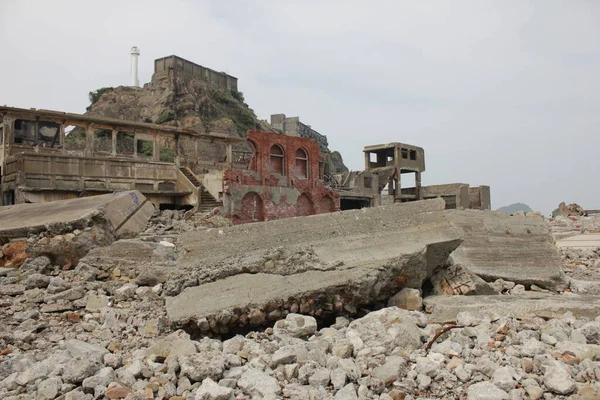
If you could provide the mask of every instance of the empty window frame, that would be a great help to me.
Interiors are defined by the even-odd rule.
[[[37,133],[38,145],[45,147],[57,148],[61,146],[60,135],[60,125],[53,122],[37,121]]]
[[[285,166],[285,157],[283,149],[280,145],[275,144],[271,147],[270,152],[270,167],[271,173],[281,174],[283,175],[285,171],[284,164]]]
[[[307,153],[304,149],[300,148],[296,150],[295,170],[295,174],[294,174],[297,178],[304,179],[308,178],[308,157]]]
[[[175,138],[167,136],[158,136],[159,146],[159,161],[163,162],[167,162],[171,163],[175,161]]]
[[[372,187],[372,183],[373,179],[372,177],[366,177],[366,175],[363,179],[363,187],[369,189],[373,188]]]
[[[410,150],[410,160],[416,160],[417,158],[417,154],[415,150]]]
[[[102,153],[106,153],[108,154],[112,153],[112,130],[108,129],[95,129],[93,137],[94,143],[94,152]]]
[[[86,146],[86,134],[87,128],[83,126],[68,125],[65,129],[65,134],[64,145],[66,150],[71,151],[81,151],[85,150]]]
[[[36,121],[32,121],[17,119],[14,123],[14,143],[27,145],[34,146],[36,145],[36,132],[37,130],[36,125]]]
[[[123,131],[118,131],[116,141],[116,153],[123,156],[133,156],[135,148],[135,135],[133,132]]]
[[[408,149],[404,148],[401,148],[401,157],[404,159],[408,159],[409,155],[409,153]]]
[[[149,159],[153,158],[154,146],[154,142],[151,140],[138,139],[136,141],[137,156],[138,158]]]

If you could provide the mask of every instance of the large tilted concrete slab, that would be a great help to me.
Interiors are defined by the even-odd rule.
[[[454,262],[460,264],[487,281],[492,281],[499,278],[526,285],[535,284],[550,290],[559,289],[566,286],[562,273],[561,260],[554,244],[549,229],[541,217],[513,216],[500,212],[472,210],[451,210],[448,215],[451,220],[464,231],[464,241],[461,245],[452,255]]]
[[[93,224],[101,224],[117,237],[136,235],[145,227],[155,208],[139,191],[127,191],[118,193],[41,203],[20,204],[0,207],[0,239],[9,239],[21,237],[26,237],[30,234],[45,231],[49,231],[57,234],[89,226]]]
[[[446,216],[443,199],[432,200],[259,223],[192,233],[181,238],[178,244],[180,252],[186,253],[177,263],[187,275],[201,270],[202,276],[212,276],[216,281],[186,288],[179,296],[167,297],[167,310],[170,320],[180,324],[194,324],[220,333],[237,324],[258,324],[265,321],[263,315],[279,315],[284,311],[298,311],[315,315],[351,310],[361,305],[384,300],[406,286],[418,288],[460,243],[462,234]]]
[[[523,318],[530,317],[557,318],[570,311],[577,317],[584,317],[592,319],[600,315],[600,296],[578,295],[571,294],[563,295],[529,292],[525,294],[521,295],[464,296],[431,296],[424,299],[424,304],[429,320],[439,322],[454,321],[459,312],[466,311],[480,317],[487,316],[493,319],[501,317],[508,317]]]

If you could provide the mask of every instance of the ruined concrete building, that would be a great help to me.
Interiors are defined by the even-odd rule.
[[[446,209],[478,209],[487,210],[491,209],[490,190],[489,186],[470,187],[468,184],[460,183],[426,186],[421,186],[421,175],[425,170],[425,160],[424,151],[421,147],[395,142],[394,143],[366,146],[363,151],[365,159],[365,171],[354,171],[333,175],[334,187],[339,191],[342,210],[370,207],[396,202],[403,202],[437,198],[445,199]],[[405,183],[410,174],[415,174],[410,185]]]
[[[421,173],[425,171],[424,150],[420,147],[394,142],[395,143],[367,146],[363,150],[365,158],[365,171],[372,172],[379,174],[379,180],[380,190],[387,186],[388,195],[393,196],[394,202],[399,202],[421,200]],[[402,174],[414,174],[415,187],[402,189]]]
[[[218,72],[208,68],[199,65],[174,55],[164,57],[154,60],[154,73],[156,74],[173,72],[184,77],[192,77],[207,81],[221,88],[229,90],[238,91],[237,78],[229,75],[224,72]]]
[[[244,139],[216,133],[202,134],[192,130],[152,124],[95,117],[44,110],[29,110],[0,106],[0,152],[1,204],[34,203],[128,190],[139,190],[157,207],[194,207],[207,211],[222,205],[225,215],[238,223],[267,220],[339,210],[339,195],[323,184],[325,160],[320,153],[318,144],[314,140],[258,131],[250,131],[247,138],[251,151],[234,151],[231,145]],[[224,156],[220,162],[202,160],[200,147],[208,143],[221,145]]]
[[[1,200],[3,205],[19,203],[50,201],[125,190],[139,190],[157,206],[196,206],[201,196],[208,198],[193,170],[206,168],[225,169],[234,167],[232,144],[243,139],[215,133],[203,134],[171,127],[145,123],[87,116],[54,111],[0,107],[0,156]],[[225,156],[221,163],[205,162],[198,157],[198,147],[203,143],[220,143],[225,149]]]
[[[286,135],[312,139],[316,141],[322,149],[326,149],[328,145],[327,137],[312,129],[311,126],[300,122],[299,117],[286,117],[285,114],[273,114],[270,118],[271,126],[275,129]]]
[[[277,219],[293,216],[303,216],[340,210],[339,194],[323,184],[325,159],[321,156],[317,142],[309,139],[259,131],[249,131],[246,138],[253,149],[247,170],[226,170],[223,178],[224,204],[224,215],[232,219],[235,224]]]

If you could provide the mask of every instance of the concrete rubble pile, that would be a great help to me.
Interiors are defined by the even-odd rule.
[[[567,250],[555,251],[548,226],[540,216],[513,216],[477,210],[445,210],[442,199],[418,202],[230,227],[215,214],[194,220],[177,211],[157,212],[137,235],[103,243],[81,255],[74,266],[68,260],[32,253],[0,270],[0,398],[12,400],[160,399],[165,400],[236,399],[417,399],[436,398],[499,399],[600,398],[600,297],[574,290],[570,263],[584,263],[586,272],[597,272],[598,250]],[[25,243],[72,233],[66,229],[56,234],[41,230],[23,235]],[[84,232],[95,225],[72,227]]]

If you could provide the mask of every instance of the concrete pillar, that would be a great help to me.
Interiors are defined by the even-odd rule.
[[[365,170],[368,171],[370,170],[370,157],[369,152],[364,152],[365,164]]]
[[[397,166],[394,178],[395,182],[395,197],[399,197],[401,194],[401,169],[398,167]]]
[[[90,157],[93,155],[94,149],[94,133],[93,124],[91,124],[87,127],[86,132],[86,140],[85,151],[84,153],[86,157]]]
[[[227,149],[227,157],[226,161],[229,168],[232,168],[233,166],[233,158],[232,149],[232,145],[231,143],[227,143],[226,147]]]
[[[160,150],[159,135],[156,133],[154,133],[153,136],[153,160],[156,161],[160,161]]]
[[[174,160],[177,167],[178,168],[180,168],[180,135],[177,133],[176,132],[174,141],[175,143],[175,158]]]
[[[421,200],[422,199],[421,190],[421,173],[419,172],[415,172],[415,184],[416,190],[417,200]]]
[[[112,156],[116,156],[117,154],[117,130],[112,129],[112,150],[111,152]]]
[[[59,137],[61,148],[61,153],[66,153],[65,134],[65,125],[66,124],[62,123],[60,125],[60,134],[59,132],[60,138]]]

